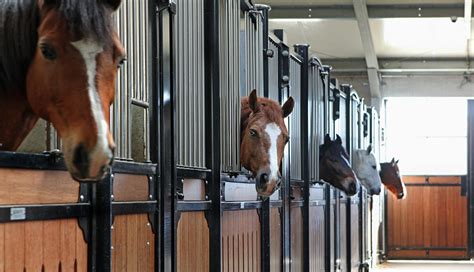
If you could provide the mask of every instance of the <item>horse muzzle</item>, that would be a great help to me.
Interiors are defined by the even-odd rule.
[[[93,150],[92,152],[88,151],[84,144],[79,144],[73,151],[72,161],[68,163],[72,177],[76,180],[80,182],[97,182],[103,179],[109,172],[111,166],[113,162],[113,148],[109,148],[105,150]]]
[[[256,190],[259,196],[268,197],[272,195],[276,190],[280,188],[281,184],[281,177],[280,173],[276,178],[270,178],[269,174],[267,173],[262,173],[257,175],[256,182]]]

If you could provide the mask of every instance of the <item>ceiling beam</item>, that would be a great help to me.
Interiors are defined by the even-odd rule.
[[[363,47],[364,48],[366,64],[370,88],[371,98],[381,98],[379,67],[374,45],[373,38],[370,27],[369,22],[369,17],[366,2],[365,0],[353,0],[353,4],[354,10],[357,20]]]
[[[396,5],[392,4],[390,5],[367,5],[368,14],[370,18],[407,18],[430,17],[450,17],[454,16],[459,17],[464,17],[464,4],[444,4]],[[353,5],[300,5],[294,6],[272,5],[272,10],[269,16],[273,19],[279,18],[288,19],[315,18],[355,18],[355,15]]]

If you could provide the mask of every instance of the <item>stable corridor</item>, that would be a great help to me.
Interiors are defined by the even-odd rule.
[[[471,272],[474,271],[474,262],[470,261],[390,261],[380,265],[373,271],[378,272],[429,272],[433,271],[435,272],[439,271],[446,272],[460,272],[467,271]]]

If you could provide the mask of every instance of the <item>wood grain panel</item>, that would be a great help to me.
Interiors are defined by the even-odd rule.
[[[114,201],[133,201],[148,200],[149,196],[148,176],[135,175],[127,174],[115,174],[114,182],[113,187]]]
[[[403,176],[402,179],[405,184],[422,184],[426,183],[426,177],[424,176]]]
[[[391,258],[398,259],[403,258],[424,259],[428,257],[428,255],[426,251],[424,250],[389,250],[388,253],[388,257]]]
[[[153,271],[153,268],[150,264],[150,258],[152,262],[154,258],[154,236],[146,214],[133,214],[131,215],[127,215],[115,216],[114,220],[112,236],[112,247],[113,245],[112,257],[113,271]]]
[[[20,222],[0,224],[0,271],[4,272],[15,271],[74,271],[83,272],[87,271],[87,246],[82,237],[82,233],[75,218],[65,220],[38,221],[28,222]],[[76,239],[79,235],[80,239]]]
[[[47,204],[70,203],[77,202],[79,193],[79,183],[73,180],[68,172],[62,171],[33,170],[17,169],[0,169],[0,205],[29,204]]]
[[[440,176],[442,177],[428,177],[429,181],[426,185],[418,186],[407,186],[407,195],[406,199],[398,200],[388,195],[388,245],[392,252],[391,255],[397,258],[403,257],[410,258],[408,254],[413,253],[412,258],[420,258],[420,252],[409,250],[414,248],[439,249],[441,248],[452,249],[467,248],[467,198],[461,196],[460,186],[455,186],[461,182],[461,177]],[[437,255],[430,255],[435,251],[428,251],[429,258],[451,258],[459,255],[451,256],[449,254],[433,253]],[[421,177],[405,177],[412,182],[418,182]],[[453,186],[444,186],[444,184],[453,184]],[[435,184],[443,184],[438,186]],[[400,250],[404,252],[397,252]]]
[[[245,210],[241,211],[224,211],[222,218],[222,271],[260,271],[261,260],[260,259],[260,224],[257,212],[256,210]]]
[[[303,225],[302,208],[292,208],[290,212],[290,223],[291,233],[290,237],[291,241],[291,267],[292,271],[303,271]]]
[[[271,225],[270,234],[270,259],[271,257],[270,264],[270,271],[275,272],[281,271],[282,267],[281,268],[282,260],[282,256],[281,245],[282,247],[281,238],[282,231],[281,224],[281,220],[280,213],[278,208],[271,208],[270,215],[270,227]]]
[[[316,206],[314,207],[310,207],[310,222],[309,226],[310,238],[310,271],[316,272],[317,271],[324,271],[325,267],[325,241],[324,210],[324,206]]]
[[[188,271],[209,271],[209,230],[204,212],[187,212],[181,214],[181,217],[178,223],[177,232],[177,261],[177,271],[187,272]]]

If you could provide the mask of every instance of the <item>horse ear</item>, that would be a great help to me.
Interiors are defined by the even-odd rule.
[[[326,145],[330,144],[331,140],[330,136],[328,135],[330,134],[326,134],[324,138],[324,145]]]
[[[370,144],[367,149],[367,155],[369,155],[372,151],[372,147]]]
[[[399,160],[396,160],[395,164],[398,164]]]
[[[293,110],[294,106],[294,99],[290,96],[287,101],[286,101],[282,107],[283,118],[285,118],[290,115]]]
[[[123,0],[102,0],[104,3],[111,7],[114,11],[118,9],[119,8],[122,1]]]
[[[342,145],[342,140],[339,135],[336,135],[336,143]]]
[[[394,164],[395,164],[395,158],[392,158],[391,162],[389,163]]]
[[[255,89],[252,91],[249,96],[249,105],[252,111],[254,112],[258,112],[260,108],[260,104],[258,102],[257,93]]]

